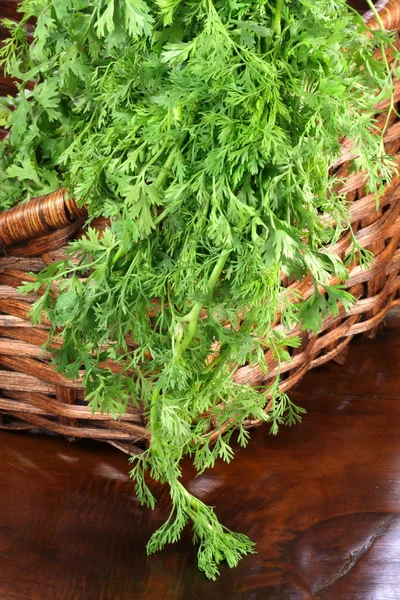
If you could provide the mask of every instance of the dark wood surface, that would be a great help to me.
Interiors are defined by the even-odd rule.
[[[253,432],[249,448],[239,449],[231,465],[219,462],[215,469],[195,479],[189,460],[184,465],[184,483],[203,500],[217,507],[218,516],[230,528],[247,533],[257,544],[257,555],[246,557],[235,571],[223,565],[218,582],[208,582],[198,570],[188,531],[182,541],[149,558],[145,554],[146,540],[167,515],[168,497],[165,489],[155,488],[160,501],[155,512],[139,507],[129,479],[127,457],[103,444],[70,442],[57,437],[0,432],[0,600],[288,600],[399,600],[400,592],[400,312],[390,314],[386,328],[373,340],[360,339],[353,343],[344,367],[332,364],[309,373],[292,397],[309,411],[300,426],[282,430],[276,438],[269,435],[267,425]]]

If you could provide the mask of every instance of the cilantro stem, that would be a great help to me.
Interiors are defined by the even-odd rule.
[[[190,312],[182,318],[182,321],[188,323],[188,327],[185,335],[181,343],[177,343],[176,356],[180,357],[190,344],[195,334],[197,327],[200,313],[204,305],[202,301],[197,301],[193,306]],[[215,265],[213,270],[207,283],[207,287],[206,291],[208,294],[212,292],[216,285],[222,272],[231,251],[229,250],[220,256],[220,257]]]
[[[153,185],[156,190],[161,190],[168,176],[170,170],[174,162],[176,155],[180,148],[180,144],[176,144],[171,150],[164,164],[162,169],[159,173]]]
[[[149,417],[149,421],[151,436],[151,446],[152,450],[156,455],[158,450],[162,450],[162,441],[159,435],[157,426],[158,422],[157,415],[159,403],[158,402],[162,386],[161,379],[160,378],[154,388],[151,399],[151,404]]]
[[[382,20],[372,0],[366,0],[367,3],[371,11],[376,19],[379,26],[380,26],[381,30],[385,31],[385,28],[383,24]]]
[[[394,91],[392,86],[391,94],[390,103],[388,110],[387,116],[381,135],[382,144],[384,153],[383,139],[389,125],[390,119],[392,113],[395,109],[394,104]],[[372,0],[366,0],[368,5],[376,20],[382,32],[386,31],[386,30],[380,15],[375,6]],[[391,69],[387,57],[384,44],[381,40],[380,47],[382,56],[382,60],[387,70],[388,76],[391,81]],[[377,199],[377,203],[379,202]]]
[[[121,258],[125,251],[125,248],[122,246],[121,245],[117,252],[114,256],[112,262],[112,266],[113,266],[118,262],[119,258]]]
[[[186,137],[187,133],[186,131],[184,134],[171,150],[162,169],[158,175],[153,185],[157,191],[161,190],[163,187],[170,170],[174,163],[176,156],[180,149],[182,144]],[[182,111],[181,107],[177,106],[174,110],[174,116],[177,122],[180,123],[182,122]],[[188,124],[192,123],[194,119],[194,115],[188,117]]]
[[[281,15],[283,3],[283,0],[276,0],[275,11],[275,13],[273,21],[273,30],[278,37],[281,33]]]

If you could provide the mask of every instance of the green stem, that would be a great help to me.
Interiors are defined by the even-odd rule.
[[[199,509],[202,505],[207,509],[208,507],[200,500],[191,494],[184,486],[179,480],[176,480],[176,485],[180,490],[182,494],[186,499],[188,506],[186,509],[188,515],[189,515],[193,522],[197,521],[199,513]],[[210,522],[203,520],[203,527],[206,526],[212,533],[213,528]]]
[[[112,262],[112,266],[113,266],[118,262],[119,258],[121,258],[125,251],[124,247],[122,245],[114,256]]]
[[[283,4],[283,0],[276,0],[275,9],[275,13],[273,21],[273,25],[272,29],[278,37],[281,33],[281,15]]]
[[[392,113],[395,109],[394,102],[394,92],[392,88],[390,103],[387,116],[381,135],[382,137],[382,145],[383,143],[383,139],[389,125],[390,119]],[[377,22],[379,26],[382,31],[386,31],[385,27],[379,13],[376,8],[372,0],[366,0],[367,3]],[[388,72],[388,75],[391,79],[392,75],[390,66],[387,58],[386,51],[384,44],[381,41],[380,46],[382,55],[382,59]]]
[[[173,165],[175,158],[187,136],[187,132],[184,132],[180,139],[171,150],[166,160],[162,169],[158,175],[153,185],[156,190],[161,190],[163,187],[170,170]],[[183,116],[182,115],[182,110],[179,106],[174,109],[174,117],[178,124],[181,124]],[[187,124],[190,125],[194,122],[194,115],[190,115],[187,120]]]
[[[193,306],[190,312],[186,316],[182,318],[182,321],[188,323],[187,331],[181,343],[177,345],[176,354],[179,358],[190,344],[195,334],[197,327],[200,314],[203,307],[203,302],[198,301]],[[207,283],[207,287],[206,292],[209,294],[215,287],[226,263],[229,255],[231,251],[228,251],[222,254],[215,265],[213,270]]]
[[[169,206],[165,209],[159,214],[157,218],[154,219],[154,225],[157,225],[171,212],[172,208],[173,207]]]
[[[380,26],[381,30],[385,31],[385,28],[382,21],[380,16],[372,0],[366,0],[367,3],[371,11],[375,17],[379,26]]]
[[[180,148],[180,144],[176,144],[171,150],[166,160],[153,185],[156,190],[161,190],[169,174],[169,172],[174,162],[176,155]]]
[[[154,389],[152,395],[150,411],[149,418],[150,429],[151,435],[151,444],[153,451],[157,451],[160,447],[160,439],[156,427],[157,421],[158,401],[160,396],[161,386],[160,380],[158,380],[157,384]]]

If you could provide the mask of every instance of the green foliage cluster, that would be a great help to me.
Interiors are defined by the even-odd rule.
[[[112,223],[102,236],[91,227],[86,237],[70,244],[66,259],[47,268],[25,291],[45,289],[31,313],[36,322],[44,310],[63,345],[54,358],[58,369],[72,378],[85,369],[86,398],[92,408],[119,416],[131,402],[148,413],[151,447],[135,459],[132,472],[140,501],[153,507],[155,502],[144,474],[169,485],[172,504],[171,516],[148,542],[149,553],[177,540],[188,521],[199,545],[199,564],[209,578],[216,578],[221,560],[232,566],[254,546],[246,537],[221,527],[214,512],[182,487],[180,463],[183,455],[190,454],[199,473],[214,465],[217,457],[229,462],[234,455],[230,442],[235,429],[243,446],[249,439],[243,423],[251,416],[269,421],[275,434],[281,424],[294,424],[304,412],[279,390],[279,378],[272,387],[272,409],[265,415],[266,391],[237,383],[231,378],[237,365],[258,363],[266,371],[264,353],[270,348],[278,362],[288,359],[288,349],[299,341],[272,328],[278,314],[288,331],[299,323],[316,331],[325,315],[351,305],[352,298],[342,285],[329,285],[332,276],[343,282],[348,275],[346,264],[325,249],[348,227],[345,199],[337,193],[338,182],[329,170],[340,152],[339,137],[353,139],[354,167],[368,172],[370,190],[379,194],[384,181],[390,179],[393,165],[374,126],[374,104],[391,93],[389,65],[372,57],[374,49],[392,44],[391,37],[380,31],[369,37],[361,18],[339,0],[23,0],[21,23],[7,22],[11,35],[0,53],[0,61],[11,76],[19,80],[19,97],[1,101],[0,123],[10,129],[10,137],[0,145],[0,207],[65,186],[95,216],[109,217]],[[300,280],[310,272],[315,285],[314,294],[306,300],[282,293],[281,274]],[[208,433],[212,424],[230,424],[213,446]],[[32,17],[38,19],[32,46],[27,39],[26,23]],[[121,365],[119,374],[99,365],[108,358]],[[51,289],[55,281],[61,293],[56,298]],[[37,82],[32,92],[26,84],[33,79]],[[127,335],[136,342],[128,346]]]

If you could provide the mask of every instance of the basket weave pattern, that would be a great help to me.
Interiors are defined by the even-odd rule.
[[[46,429],[74,438],[90,438],[105,441],[129,453],[138,453],[148,444],[149,438],[144,415],[132,407],[118,420],[99,413],[92,413],[84,401],[84,390],[80,381],[70,381],[50,367],[50,353],[43,351],[49,326],[45,319],[40,326],[33,326],[29,320],[30,306],[38,298],[22,296],[17,290],[18,286],[29,279],[27,272],[39,272],[47,265],[63,256],[62,250],[68,241],[84,231],[85,211],[77,207],[73,200],[67,198],[63,190],[35,199],[0,214],[0,429]],[[353,336],[362,332],[372,336],[390,308],[400,302],[400,177],[395,175],[382,196],[377,211],[375,195],[365,192],[365,173],[350,174],[351,154],[347,142],[343,141],[342,154],[335,167],[344,184],[341,191],[347,195],[352,226],[360,244],[374,253],[375,261],[371,269],[364,269],[358,264],[352,265],[347,287],[357,300],[349,313],[327,318],[318,334],[296,331],[301,337],[301,346],[293,351],[290,361],[280,366],[282,391],[289,391],[308,370],[334,359],[340,362],[344,360],[346,348]],[[274,381],[278,367],[269,353],[265,356],[270,369],[267,376],[256,366],[242,366],[233,374],[236,381],[252,385],[268,385]],[[378,3],[382,20],[388,29],[400,29],[400,0],[386,0]],[[396,156],[396,162],[400,168],[400,118],[393,116],[385,134],[385,145],[387,152]],[[287,287],[295,289],[307,298],[314,288],[310,277],[300,282],[287,282]],[[343,259],[350,247],[350,234],[345,234],[331,250]],[[224,424],[215,424],[208,434],[212,439],[221,433]],[[395,89],[396,106],[400,100],[400,80]],[[368,13],[369,27],[378,28],[375,20]],[[379,122],[383,128],[387,116],[381,112]],[[251,427],[260,423],[249,420],[246,426]],[[388,102],[377,107],[380,111],[388,106]],[[104,227],[104,222],[98,222],[98,227]]]

